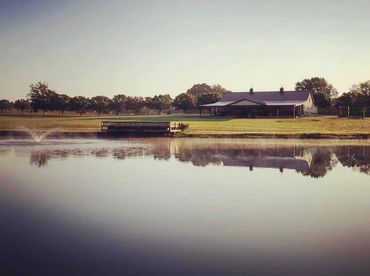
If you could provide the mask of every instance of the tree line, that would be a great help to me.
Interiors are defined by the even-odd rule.
[[[15,109],[22,113],[28,109],[32,112],[36,112],[59,111],[63,116],[66,111],[78,112],[80,115],[90,112],[94,112],[98,115],[112,113],[117,115],[127,113],[143,114],[153,112],[160,114],[165,111],[169,113],[172,109],[181,110],[185,113],[197,109],[200,105],[218,102],[226,92],[230,92],[219,84],[211,86],[205,83],[194,85],[185,92],[178,95],[173,99],[169,94],[160,94],[152,97],[129,96],[122,94],[117,94],[111,98],[104,96],[95,96],[90,98],[81,96],[71,97],[65,94],[56,92],[55,90],[50,89],[46,82],[39,82],[29,86],[29,92],[25,98],[11,102],[7,100],[0,100],[0,111]],[[319,109],[319,113],[326,114],[334,113],[339,107],[351,107],[351,109],[360,111],[362,107],[370,106],[370,80],[353,85],[349,91],[339,96],[336,88],[325,79],[321,77],[313,77],[302,80],[296,83],[295,89],[297,92],[305,90],[311,91],[315,102]]]
[[[115,95],[111,98],[104,96],[95,96],[90,98],[82,96],[71,97],[65,94],[58,93],[54,90],[50,89],[46,82],[39,82],[29,86],[30,90],[25,99],[20,99],[13,102],[6,100],[0,100],[0,111],[15,109],[23,114],[24,111],[39,112],[56,111],[60,112],[63,116],[66,111],[71,111],[79,113],[80,115],[90,112],[94,112],[98,115],[112,113],[118,115],[120,114],[131,113],[139,114],[153,112],[160,114],[164,111],[171,112],[172,108],[186,112],[195,108],[200,105],[218,101],[227,90],[218,84],[211,86],[204,83],[194,85],[184,93],[179,95],[173,99],[169,94],[161,94],[151,97],[129,96],[122,94]]]
[[[321,77],[314,77],[309,79],[305,79],[301,81],[296,83],[296,91],[307,90],[311,91],[316,105],[319,109],[319,113],[324,114],[329,114],[335,112],[340,108],[345,107],[351,108],[353,114],[357,114],[362,113],[365,107],[370,107],[370,80],[355,84],[351,87],[349,91],[344,93],[340,96],[338,96],[338,92],[336,88],[331,84],[327,82],[328,81]]]

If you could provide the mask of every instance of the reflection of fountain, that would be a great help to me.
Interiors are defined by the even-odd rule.
[[[21,128],[25,131],[26,131],[35,142],[39,143],[45,139],[48,136],[55,132],[56,129],[53,129],[45,131],[37,131],[26,128]]]

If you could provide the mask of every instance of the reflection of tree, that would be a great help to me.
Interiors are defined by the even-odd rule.
[[[171,155],[169,151],[165,151],[167,152],[154,152],[153,155],[154,159],[157,160],[169,160],[171,156]]]
[[[30,163],[31,165],[35,165],[39,167],[44,167],[51,158],[51,155],[47,154],[47,152],[32,152],[31,154]]]
[[[154,159],[163,160],[168,160],[171,156],[171,154],[168,147],[153,147],[150,145],[142,145],[138,146],[126,147],[116,148],[112,149],[111,152],[112,156],[117,159],[122,160],[129,158],[132,158],[146,156],[153,156]]]
[[[109,153],[108,149],[104,148],[100,148],[102,149],[95,149],[91,151],[91,154],[97,157],[101,157],[100,158],[109,156],[110,152]]]
[[[46,149],[48,150],[43,150],[31,151],[30,156],[30,163],[31,165],[35,165],[39,167],[43,167],[47,165],[48,161],[52,159],[64,159],[73,154],[74,156],[78,156],[82,153],[78,150],[72,149]]]
[[[206,166],[210,164],[217,165],[221,165],[222,163],[221,157],[217,154],[219,153],[216,148],[216,150],[212,150],[208,148],[201,149],[197,148],[196,149],[188,148],[183,148],[179,147],[179,152],[175,154],[175,156],[179,161],[184,162],[188,162],[190,161],[193,165],[198,166]]]
[[[346,146],[344,147],[338,147],[335,152],[338,159],[343,166],[348,167],[354,168],[361,172],[366,174],[370,174],[370,146]]]
[[[171,156],[171,152],[170,147],[171,146],[170,141],[166,141],[162,143],[154,143],[150,146],[149,147],[151,149],[147,150],[149,149],[146,150],[146,155],[153,155],[154,159],[157,160],[169,160]],[[146,147],[147,149],[148,147],[148,146]]]
[[[239,167],[247,167],[251,172],[255,168],[275,168],[283,172],[287,169],[295,170],[298,173],[316,178],[325,176],[327,172],[334,168],[338,161],[345,166],[355,168],[364,173],[370,174],[370,146],[342,146],[330,147],[324,146],[286,145],[250,145],[246,143],[241,143],[237,144],[213,142],[209,143],[185,140],[172,140],[164,139],[162,140],[146,140],[121,146],[82,148],[62,148],[39,150],[30,150],[30,163],[39,167],[44,167],[52,159],[63,159],[70,156],[77,157],[92,156],[100,158],[111,156],[116,159],[121,160],[140,157],[150,157],[156,160],[168,160],[173,156],[181,162],[190,162],[195,166],[219,165]]]
[[[319,178],[325,176],[326,173],[331,170],[336,166],[337,162],[335,158],[333,158],[333,154],[331,150],[328,148],[323,148],[318,148],[313,154],[312,159],[312,163],[308,171],[304,173],[304,175],[308,175],[315,178]]]
[[[168,160],[171,156],[171,154],[168,143],[149,143],[146,141],[141,144],[135,145],[127,145],[123,147],[83,148],[59,149],[53,149],[39,150],[35,151],[31,150],[30,152],[31,162],[30,160],[31,165],[36,165],[40,167],[44,167],[50,159],[62,159],[66,158],[70,156],[77,157],[92,156],[102,158],[111,156],[116,159],[123,160],[131,158],[142,157],[148,156],[160,160]]]

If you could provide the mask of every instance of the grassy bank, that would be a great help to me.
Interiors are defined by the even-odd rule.
[[[252,119],[236,118],[214,117],[200,117],[196,115],[173,115],[151,116],[103,116],[99,117],[95,116],[68,116],[64,117],[52,115],[41,116],[39,115],[29,115],[22,117],[14,115],[0,115],[0,130],[20,130],[25,127],[31,129],[48,129],[57,128],[62,131],[100,131],[100,121],[105,120],[157,121],[180,121],[189,124],[189,128],[184,133],[191,135],[208,134],[212,135],[217,134],[242,134],[246,133],[255,134],[308,134],[312,133],[331,134],[370,134],[370,118],[364,119],[352,119],[332,117],[327,116],[323,117],[311,117],[292,119]]]

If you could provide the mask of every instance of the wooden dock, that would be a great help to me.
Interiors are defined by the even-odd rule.
[[[101,121],[101,131],[107,133],[116,133],[139,134],[170,134],[183,131],[182,130],[186,127],[183,123],[179,122],[172,122],[168,121],[164,122],[156,122],[148,121],[144,122],[134,121]]]

